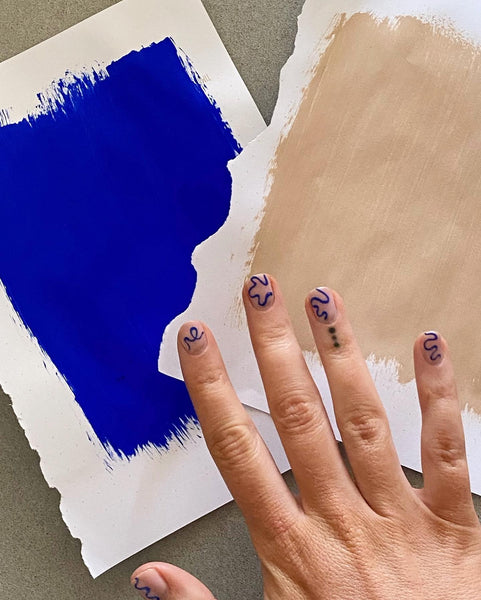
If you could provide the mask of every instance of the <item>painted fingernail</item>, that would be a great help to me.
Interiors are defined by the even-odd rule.
[[[269,277],[265,274],[260,274],[250,277],[247,283],[247,288],[248,296],[252,305],[259,310],[265,310],[271,307],[274,302],[274,294]]]
[[[148,600],[162,600],[167,597],[168,587],[165,581],[156,569],[147,569],[136,576],[131,582],[135,590],[144,598]]]
[[[423,355],[428,364],[435,365],[440,365],[444,359],[444,355],[442,347],[441,336],[436,332],[432,331],[424,333],[423,348]]]
[[[188,323],[182,326],[179,334],[182,346],[189,353],[193,355],[199,355],[206,349],[208,341],[204,326],[200,323],[195,322],[191,323]]]
[[[327,325],[335,322],[337,318],[337,309],[332,292],[329,288],[319,287],[312,291],[309,295],[309,300],[312,311],[316,319],[320,322]]]

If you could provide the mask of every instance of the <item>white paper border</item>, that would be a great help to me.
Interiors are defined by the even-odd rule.
[[[198,282],[192,302],[188,309],[171,323],[164,333],[159,364],[163,372],[180,377],[178,361],[173,353],[176,331],[183,321],[200,318],[212,325],[220,345],[232,380],[243,402],[264,411],[268,409],[248,337],[245,317],[235,307],[249,269],[250,252],[262,217],[264,202],[270,190],[270,166],[282,137],[286,135],[299,108],[303,92],[313,76],[313,69],[329,44],[329,34],[340,15],[350,16],[359,12],[369,12],[380,18],[394,18],[411,14],[425,21],[434,22],[440,27],[452,26],[462,36],[477,44],[481,43],[481,11],[477,1],[460,2],[453,0],[424,2],[417,0],[307,0],[299,20],[299,28],[294,51],[282,71],[279,97],[270,126],[237,158],[229,164],[234,180],[231,214],[222,229],[195,250],[194,262],[198,275]],[[392,362],[378,362],[371,358],[368,365],[385,404],[402,464],[421,472],[420,449],[421,420],[414,380],[405,386],[397,380],[397,366]],[[463,415],[473,491],[481,494],[481,417],[466,408]],[[333,415],[329,390],[317,357],[305,352],[306,360],[322,392],[336,435],[340,439]],[[214,289],[216,301],[212,301]]]
[[[14,409],[32,447],[39,452],[42,471],[49,485],[60,490],[62,515],[72,534],[82,541],[82,556],[92,575],[96,576],[138,551],[226,502],[231,498],[211,459],[196,423],[189,423],[189,434],[182,442],[172,438],[168,452],[147,448],[129,461],[111,456],[100,443],[66,383],[14,311],[4,288],[0,287],[0,381],[5,392],[11,396]],[[238,141],[244,146],[266,127],[264,122],[225,49],[200,0],[124,0],[124,1],[0,65],[0,109],[8,111],[8,122],[13,123],[38,110],[37,94],[68,73],[102,72],[107,65],[130,52],[170,37],[189,57],[211,96],[215,99]],[[251,410],[253,418],[270,444],[271,450],[284,471],[287,463],[271,421],[267,415]]]

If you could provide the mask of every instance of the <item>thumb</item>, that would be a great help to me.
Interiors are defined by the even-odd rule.
[[[215,600],[213,595],[207,587],[191,574],[171,564],[158,562],[153,562],[142,565],[131,575],[131,584],[145,600]]]

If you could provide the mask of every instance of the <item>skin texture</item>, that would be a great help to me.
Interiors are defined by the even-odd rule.
[[[264,597],[268,600],[446,600],[479,598],[481,587],[481,529],[471,498],[462,424],[452,365],[446,341],[437,333],[421,334],[414,344],[414,363],[423,422],[421,443],[425,487],[421,490],[412,489],[401,468],[391,436],[386,415],[352,331],[341,297],[327,288],[317,288],[306,299],[306,310],[318,350],[328,378],[338,424],[353,473],[354,481],[342,461],[321,398],[307,369],[276,280],[262,276],[247,282],[243,294],[252,342],[272,415],[292,467],[301,494],[296,499],[287,488],[266,447],[233,390],[213,335],[203,323],[194,322],[184,325],[179,332],[179,351],[184,377],[197,412],[211,454],[244,515],[264,572]],[[143,597],[173,600],[213,600],[209,590],[189,574],[168,564],[150,563],[137,569],[131,579]],[[205,334],[189,348],[184,341],[194,327]],[[324,301],[311,303],[316,296]]]

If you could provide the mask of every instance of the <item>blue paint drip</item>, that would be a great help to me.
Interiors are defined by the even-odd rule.
[[[241,150],[218,109],[180,58],[172,41],[168,39],[137,52],[133,52],[107,67],[108,78],[79,78],[67,86],[60,83],[55,93],[61,102],[48,113],[0,128],[0,276],[17,311],[68,382],[91,425],[104,444],[110,443],[115,451],[131,457],[140,446],[150,443],[162,446],[174,431],[185,433],[182,423],[195,415],[183,383],[157,372],[160,341],[167,323],[189,305],[197,277],[191,263],[192,249],[219,229],[227,217],[230,205],[231,179],[226,163]]]

